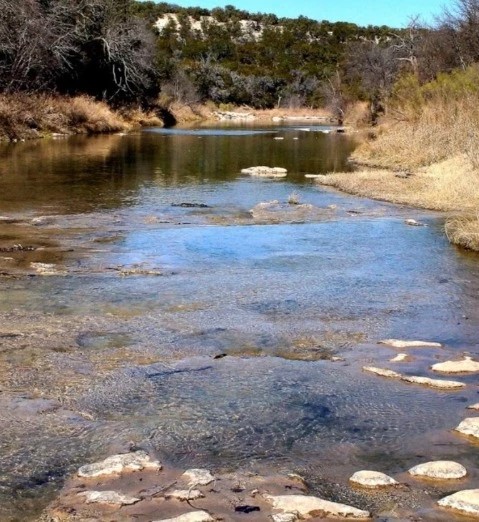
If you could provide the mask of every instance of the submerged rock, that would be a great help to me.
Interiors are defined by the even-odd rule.
[[[208,512],[202,511],[193,511],[195,512],[190,512],[179,516],[174,518],[158,520],[153,522],[214,522],[214,520]]]
[[[86,504],[94,503],[98,503],[116,505],[120,506],[125,505],[131,505],[137,503],[142,499],[121,494],[115,491],[86,491],[78,494],[78,496],[85,497]]]
[[[463,420],[454,430],[462,434],[474,437],[479,439],[479,417],[471,417]]]
[[[204,494],[199,490],[193,489],[188,490],[175,490],[169,493],[166,493],[165,496],[167,498],[173,498],[182,501],[196,500],[204,498]]]
[[[459,479],[464,477],[468,474],[466,468],[460,464],[453,461],[434,461],[417,465],[410,469],[409,469],[408,473],[413,476],[444,480],[455,479]]]
[[[347,505],[324,500],[317,497],[301,495],[289,495],[275,496],[265,495],[265,499],[272,504],[274,509],[280,510],[284,513],[298,513],[299,517],[306,518],[310,518],[320,515],[324,515],[334,518],[344,518],[360,520],[365,520],[370,518],[370,513]]]
[[[401,374],[398,373],[392,370],[379,368],[375,367],[363,367],[362,369],[365,371],[376,374],[377,375],[389,378],[400,379],[402,378]]]
[[[406,382],[411,383],[423,385],[434,388],[447,390],[452,389],[457,389],[465,387],[465,384],[457,381],[441,380],[424,377],[416,376],[403,376],[402,380]]]
[[[446,497],[438,501],[438,505],[440,506],[458,511],[464,514],[471,515],[475,517],[479,516],[479,489],[474,489],[470,490],[463,490]]]
[[[139,451],[131,453],[122,454],[111,456],[99,462],[82,466],[78,471],[78,476],[88,478],[104,475],[118,474],[123,472],[132,471],[140,471],[144,469],[151,469],[160,470],[162,466],[161,466],[160,462],[151,459],[147,453],[143,451]]]
[[[189,486],[205,486],[213,482],[215,478],[208,470],[202,469],[190,469],[186,471],[182,475],[188,482]]]
[[[278,167],[257,166],[255,167],[246,168],[241,170],[241,173],[246,174],[253,176],[264,177],[287,177],[287,169]]]
[[[433,347],[438,348],[442,347],[442,344],[436,342],[417,340],[408,340],[390,339],[386,339],[378,342],[378,344],[382,344],[394,347],[395,348],[405,348],[428,347]]]
[[[479,362],[474,360],[470,357],[466,357],[460,361],[446,361],[442,363],[437,363],[432,366],[432,370],[443,373],[474,373],[479,372]]]
[[[354,473],[349,480],[353,483],[353,484],[368,488],[379,488],[397,485],[398,483],[395,479],[383,473],[380,472],[365,470]]]

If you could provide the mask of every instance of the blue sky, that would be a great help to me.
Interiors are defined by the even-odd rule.
[[[253,12],[274,13],[279,16],[292,17],[303,15],[313,19],[321,20],[326,19],[332,21],[348,21],[363,25],[387,25],[398,27],[407,25],[410,16],[420,15],[425,22],[434,22],[434,16],[440,14],[443,5],[449,5],[455,0],[313,0],[290,0],[286,1],[258,0],[231,0],[227,1],[215,0],[168,0],[172,3],[182,6],[198,6],[206,8],[221,7],[228,5],[233,5],[238,8]]]

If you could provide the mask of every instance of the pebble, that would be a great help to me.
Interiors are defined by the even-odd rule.
[[[443,507],[452,509],[468,515],[479,516],[479,489],[474,489],[470,490],[465,490],[457,492],[438,501],[438,504]]]
[[[466,468],[460,464],[453,461],[432,461],[415,466],[408,471],[409,474],[414,476],[445,480],[454,479],[459,479],[464,477],[468,474]]]
[[[398,483],[395,479],[383,473],[380,472],[365,470],[354,473],[349,480],[353,483],[353,484],[368,488],[377,488],[397,485]]]
[[[313,496],[295,495],[291,495],[275,496],[265,495],[265,499],[272,504],[274,509],[280,510],[284,513],[296,513],[301,517],[305,518],[314,516],[319,512],[327,516],[360,520],[370,519],[370,512],[362,510],[347,505],[328,501]]]
[[[149,455],[143,451],[137,451],[137,452],[115,455],[108,457],[102,461],[82,466],[78,471],[78,476],[88,478],[104,475],[108,475],[120,473],[127,471],[140,471],[144,469],[151,469],[160,470],[162,466],[158,461],[150,459]]]

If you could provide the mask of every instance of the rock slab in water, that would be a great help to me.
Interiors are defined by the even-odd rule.
[[[416,376],[403,376],[402,379],[403,381],[415,384],[425,385],[429,387],[440,389],[448,390],[455,389],[459,389],[465,387],[465,384],[457,381],[441,380],[424,377]]]
[[[401,379],[402,378],[401,374],[398,373],[394,371],[387,369],[380,368],[374,367],[363,367],[363,370],[381,376],[389,378],[397,379]]]
[[[273,505],[273,508],[286,513],[296,513],[303,518],[311,518],[318,515],[323,515],[334,518],[344,518],[360,520],[366,520],[370,518],[370,513],[347,505],[324,500],[317,497],[301,495],[291,495],[275,496],[265,495],[265,499]]]
[[[255,167],[246,168],[241,170],[241,173],[246,174],[253,176],[266,177],[287,177],[287,169],[278,167],[257,166]]]
[[[196,511],[194,512],[190,512],[179,516],[174,518],[159,520],[155,522],[214,522],[214,520],[207,512],[203,511]]]
[[[474,489],[470,490],[463,490],[446,497],[438,501],[438,504],[443,507],[458,511],[464,514],[471,515],[475,517],[479,517],[479,489]]]
[[[442,347],[442,344],[436,342],[417,340],[410,340],[386,339],[378,342],[378,344],[382,344],[394,347],[395,348],[406,348],[427,347],[433,347],[438,348]]]
[[[406,353],[400,353],[390,360],[390,362],[402,362],[406,361],[409,357],[410,356]]]
[[[186,471],[182,476],[188,481],[188,485],[193,487],[194,486],[205,486],[213,482],[215,478],[208,470],[202,469],[190,469]]]
[[[453,461],[432,461],[415,466],[408,471],[409,474],[415,476],[442,480],[459,479],[464,477],[468,474],[466,468],[460,464]]]
[[[395,479],[383,473],[374,471],[367,470],[364,470],[354,473],[349,480],[353,483],[353,484],[368,488],[379,488],[397,485],[398,483]]]
[[[444,373],[474,373],[479,372],[479,362],[474,360],[470,357],[466,357],[460,361],[446,361],[442,363],[433,364],[432,369],[434,371]]]
[[[474,437],[479,439],[479,417],[471,417],[463,420],[454,430],[462,434]]]
[[[85,497],[86,504],[94,503],[98,503],[116,505],[120,506],[127,505],[131,505],[136,503],[141,500],[138,498],[129,496],[121,494],[115,491],[86,491],[78,494],[80,496]]]
[[[160,470],[162,466],[161,466],[160,462],[151,459],[147,453],[143,451],[137,451],[137,452],[115,455],[108,457],[102,461],[82,466],[78,471],[78,476],[88,478],[104,475],[118,474],[127,471],[140,471],[144,469],[151,469]]]

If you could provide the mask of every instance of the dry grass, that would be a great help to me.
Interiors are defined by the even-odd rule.
[[[479,251],[479,214],[472,216],[461,216],[448,219],[445,228],[446,234],[450,242],[454,244],[470,250]]]

